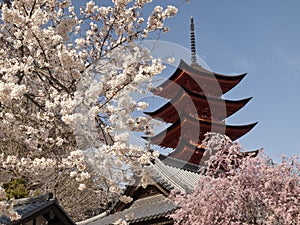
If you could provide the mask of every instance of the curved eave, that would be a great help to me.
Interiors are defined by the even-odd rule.
[[[176,70],[175,71],[168,79],[173,81],[177,79],[180,74],[184,71],[187,73],[196,74],[194,75],[206,77],[212,79],[210,78],[215,78],[219,81],[230,81],[235,83],[239,83],[247,74],[248,73],[245,73],[237,75],[231,76],[233,75],[226,75],[218,73],[213,72],[206,69],[200,66],[196,68],[187,64],[184,60],[181,59],[179,64]],[[159,85],[162,86],[163,86],[163,84]]]
[[[188,73],[194,74],[198,76],[204,76],[208,78],[216,78],[219,82],[232,82],[237,84],[248,74],[246,73],[245,73],[237,75],[226,75],[210,71],[200,66],[197,66],[197,68],[195,68],[192,66],[187,64],[185,61],[181,60],[179,66],[180,69],[187,72]]]
[[[192,132],[199,131],[199,136],[197,141],[200,145],[204,137],[204,134],[208,132],[212,132],[224,134],[231,138],[233,141],[239,138],[249,132],[258,122],[254,123],[245,125],[226,125],[226,124],[207,121],[193,117],[185,113],[181,113],[180,116],[183,122],[179,119],[173,124],[169,127],[156,135],[151,137],[142,137],[148,140],[152,143],[158,145],[162,147],[176,148],[181,137],[181,129],[185,130],[182,134],[183,138],[190,138],[188,134]]]
[[[167,80],[157,87],[157,89],[153,91],[154,94],[159,96],[172,99],[170,98],[175,97],[171,94],[177,90],[178,90],[179,86],[184,86],[187,90],[189,87],[182,85],[187,76],[188,77],[192,78],[197,85],[202,89],[199,85],[204,85],[207,83],[212,83],[215,85],[209,85],[213,90],[208,89],[203,91],[208,94],[215,95],[220,95],[225,93],[232,89],[235,86],[245,77],[247,73],[242,74],[233,76],[224,75],[217,73],[212,72],[200,67],[196,69],[192,67],[187,64],[182,60],[181,60],[179,65],[175,72],[170,76]],[[188,83],[192,86],[191,82]],[[163,90],[158,90],[161,88]],[[176,83],[176,85],[173,84]]]
[[[233,141],[239,138],[247,133],[256,126],[257,122],[249,124],[241,125],[228,125],[223,123],[211,121],[204,120],[197,118],[194,117],[186,113],[181,113],[181,119],[182,117],[185,123],[185,120],[189,128],[189,126],[195,127],[200,125],[201,132],[202,132],[202,128],[212,128],[214,129],[204,132],[211,132],[222,133],[226,135],[231,138],[232,142]],[[170,127],[167,129],[171,129],[171,125]],[[221,132],[225,130],[225,133]],[[184,122],[182,125],[183,126]]]
[[[166,122],[171,123],[175,123],[178,118],[178,112],[184,111],[188,114],[195,114],[197,110],[199,118],[204,117],[211,119],[211,114],[214,120],[221,121],[238,111],[246,105],[252,98],[252,97],[247,98],[239,100],[226,100],[218,98],[213,97],[209,97],[186,90],[182,89],[175,97],[175,98],[163,105],[163,106],[152,112],[143,112],[146,114],[154,118],[161,119]],[[186,107],[187,103],[194,105],[190,107]]]

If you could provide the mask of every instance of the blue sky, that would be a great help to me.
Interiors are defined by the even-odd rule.
[[[299,154],[300,148],[299,126],[300,100],[300,13],[300,1],[296,0],[283,1],[279,0],[229,0],[225,1],[217,0],[204,1],[200,0],[193,0],[188,4],[177,1],[157,1],[153,4],[159,3],[163,5],[173,4],[179,6],[179,11],[177,16],[167,22],[171,32],[161,35],[161,40],[176,43],[181,46],[189,48],[189,25],[190,17],[194,16],[197,49],[197,53],[208,65],[212,71],[227,74],[233,74],[248,73],[241,83],[223,97],[229,99],[238,99],[253,96],[252,100],[241,110],[226,121],[231,124],[244,124],[259,121],[258,125],[249,133],[238,140],[246,150],[252,150],[263,147],[266,153],[276,161],[283,155],[291,156]]]

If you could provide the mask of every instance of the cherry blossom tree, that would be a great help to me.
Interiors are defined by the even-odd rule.
[[[128,132],[132,131],[151,132],[150,118],[143,116],[133,118],[132,113],[136,109],[141,110],[147,107],[147,103],[135,101],[132,96],[133,91],[143,93],[151,84],[150,79],[164,69],[161,59],[153,59],[147,49],[140,46],[139,42],[153,33],[168,30],[163,21],[176,14],[177,10],[174,6],[156,6],[147,18],[143,15],[144,9],[151,0],[112,0],[111,6],[102,6],[93,1],[82,1],[82,7],[75,7],[70,0],[6,0],[1,2],[0,47],[0,161],[1,183],[15,177],[25,176],[29,181],[28,186],[29,190],[51,191],[73,217],[82,218],[85,209],[96,214],[99,207],[120,191],[120,184],[132,183],[131,176],[133,172],[143,170],[142,166],[155,156],[144,147],[130,145]],[[5,193],[0,188],[0,211],[11,208],[5,200]],[[15,213],[8,209],[9,215],[16,219]]]
[[[228,224],[233,224],[288,225],[294,225],[299,224],[300,218],[300,164],[297,158],[283,158],[282,162],[278,164],[274,164],[269,158],[260,153],[257,157],[245,156],[241,151],[241,146],[236,143],[232,143],[227,137],[215,135],[213,140],[206,139],[206,145],[209,151],[220,147],[207,163],[207,169],[201,178],[193,193],[189,194],[173,192],[170,198],[180,207],[171,217],[175,220],[175,224],[203,224],[207,225]]]

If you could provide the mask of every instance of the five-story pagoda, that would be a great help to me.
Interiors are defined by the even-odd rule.
[[[193,18],[191,18],[191,46],[192,62],[190,66],[182,60],[174,73],[168,79],[152,91],[156,95],[170,100],[161,107],[153,112],[145,112],[152,117],[172,124],[166,129],[152,137],[146,137],[151,143],[164,148],[173,148],[174,150],[169,156],[180,160],[199,165],[204,153],[204,149],[201,145],[205,133],[210,132],[225,134],[234,141],[249,132],[257,123],[242,125],[227,125],[224,120],[239,110],[248,103],[251,98],[247,98],[240,100],[226,100],[221,97],[235,86],[247,75],[245,74],[233,76],[228,76],[212,72],[200,66],[197,62],[196,56],[195,39]]]

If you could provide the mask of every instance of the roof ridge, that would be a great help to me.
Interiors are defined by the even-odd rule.
[[[131,207],[133,208],[137,207],[141,207],[140,206],[139,202],[145,201],[153,199],[153,201],[144,203],[141,205],[151,205],[155,204],[159,202],[165,201],[168,198],[162,199],[163,196],[164,198],[164,195],[162,194],[157,194],[159,195],[155,195],[149,196],[145,198],[138,199],[134,201]],[[136,205],[133,204],[136,203]],[[126,210],[125,208],[124,212]]]
[[[31,197],[19,199],[14,200],[14,206],[16,206],[24,204],[40,202],[45,201],[54,200],[53,195],[53,193],[49,192],[51,193],[47,193],[42,195]]]

